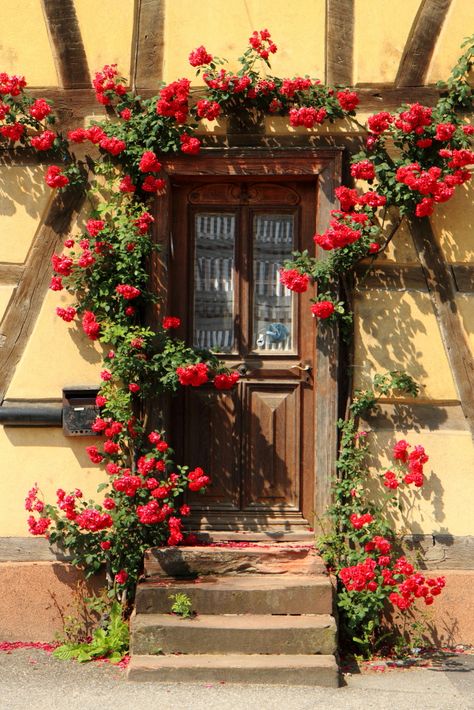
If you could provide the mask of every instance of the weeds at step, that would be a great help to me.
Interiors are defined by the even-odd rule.
[[[112,663],[119,663],[128,654],[129,646],[129,630],[128,623],[124,618],[123,607],[119,602],[111,600],[104,589],[101,594],[84,599],[85,607],[88,613],[79,617],[72,615],[64,618],[65,625],[63,635],[64,642],[53,652],[53,656],[61,660],[76,660],[80,662],[86,662],[101,658],[107,659]],[[90,627],[91,619],[95,619],[95,627],[92,634],[88,633]]]
[[[179,616],[184,619],[194,618],[195,613],[192,609],[192,604],[191,600],[187,594],[183,593],[175,593],[177,594],[170,595],[169,599],[173,601],[171,608],[171,612]]]

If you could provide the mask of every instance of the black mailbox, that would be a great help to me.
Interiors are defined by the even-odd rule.
[[[92,425],[100,412],[99,408],[96,405],[95,400],[100,388],[77,386],[63,389],[63,432],[65,436],[93,436],[97,434],[92,429]]]

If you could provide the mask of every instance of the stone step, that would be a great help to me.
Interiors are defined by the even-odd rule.
[[[286,574],[309,575],[321,574],[325,572],[325,566],[312,544],[282,543],[271,544],[258,543],[238,543],[183,547],[152,548],[145,552],[144,561],[145,576],[170,577],[190,577],[247,574]]]
[[[336,651],[336,626],[334,618],[328,614],[298,616],[284,615],[201,615],[188,620],[169,614],[134,614],[131,619],[131,655],[153,655],[157,653],[212,654],[330,654]]]
[[[268,544],[279,543],[277,544],[291,543],[295,542],[309,544],[314,543],[315,537],[314,531],[305,529],[305,528],[289,530],[285,528],[272,530],[214,530],[190,529],[189,533],[194,534],[199,541],[210,543],[234,541],[237,542],[259,542]]]
[[[339,673],[335,658],[331,655],[228,655],[224,656],[206,655],[187,655],[157,656],[142,655],[132,657],[127,672],[128,681],[152,681],[166,683],[184,682],[191,683],[213,682],[266,684],[292,686],[298,685],[331,687],[335,688],[339,686]]]
[[[182,580],[177,582],[174,578],[148,579],[138,585],[135,600],[135,609],[138,614],[165,614],[170,612],[172,603],[170,595],[183,592],[190,598],[193,611],[200,614],[331,614],[333,610],[333,587],[328,577],[324,575],[260,575],[204,577],[193,580]]]

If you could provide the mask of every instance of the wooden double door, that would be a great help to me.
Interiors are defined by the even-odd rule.
[[[186,388],[173,407],[172,421],[178,460],[192,467],[201,466],[213,481],[204,494],[195,494],[190,501],[199,526],[220,529],[302,525],[312,518],[314,491],[314,324],[310,309],[310,292],[298,296],[281,285],[278,272],[294,250],[313,249],[316,209],[316,186],[314,182],[284,182],[273,179],[202,179],[198,182],[172,185],[173,203],[172,252],[170,262],[171,302],[169,312],[182,320],[181,334],[189,344],[215,351],[228,367],[241,373],[237,386],[229,391],[217,391],[213,385]]]

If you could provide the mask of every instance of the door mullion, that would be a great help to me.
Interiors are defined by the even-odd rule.
[[[238,244],[241,269],[239,282],[240,298],[240,333],[241,337],[240,348],[240,352],[243,357],[247,356],[251,348],[250,333],[251,311],[250,312],[251,290],[250,286],[251,280],[251,255],[250,240],[251,242],[249,209],[247,205],[241,205],[240,210],[240,230]]]

